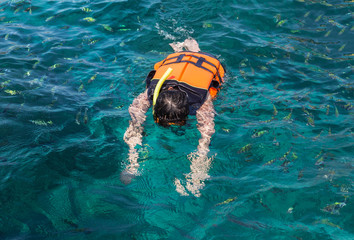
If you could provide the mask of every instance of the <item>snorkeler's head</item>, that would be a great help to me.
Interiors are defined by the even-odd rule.
[[[169,89],[160,92],[159,96],[157,98],[156,103],[154,107],[154,118],[155,122],[162,126],[166,127],[172,125],[185,125],[189,111],[188,99],[186,93],[182,91],[175,89]]]

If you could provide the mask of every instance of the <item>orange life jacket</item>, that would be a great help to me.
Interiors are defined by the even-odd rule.
[[[152,102],[154,90],[158,81],[170,66],[173,70],[172,73],[164,83],[162,89],[172,86],[177,87],[182,91],[186,92],[188,98],[188,102],[190,106],[190,113],[194,114],[206,100],[208,93],[214,98],[220,89],[225,71],[219,60],[212,55],[207,53],[185,52],[177,52],[167,56],[167,58],[155,64],[154,68],[155,70],[149,73],[147,79],[148,95],[150,100]]]

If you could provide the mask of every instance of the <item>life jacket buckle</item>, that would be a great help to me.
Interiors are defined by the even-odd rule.
[[[201,67],[203,63],[205,60],[205,58],[201,57],[200,57],[196,63],[195,65],[199,67]]]
[[[181,62],[183,58],[185,55],[186,54],[182,54],[180,55],[179,55],[176,61],[176,63],[177,63]]]

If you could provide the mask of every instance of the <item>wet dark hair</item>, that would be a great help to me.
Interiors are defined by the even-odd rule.
[[[174,89],[170,90],[161,91],[156,101],[154,108],[154,120],[160,125],[166,127],[172,125],[185,125],[187,117],[189,113],[189,109],[188,100],[186,93],[179,90]]]

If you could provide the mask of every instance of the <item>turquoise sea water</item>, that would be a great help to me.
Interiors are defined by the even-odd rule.
[[[353,19],[354,2],[347,0],[283,0],[165,1],[63,0],[59,1],[1,0],[0,5],[0,239],[255,239],[354,239],[353,170],[354,136]],[[128,147],[122,139],[129,122],[128,107],[136,96],[145,89],[144,79],[154,63],[166,57],[172,51],[168,43],[194,37],[203,51],[219,56],[228,71],[225,84],[214,104],[216,111],[216,132],[212,139],[209,156],[214,159],[200,197],[179,195],[174,184],[174,178],[182,179],[190,172],[188,154],[195,151],[200,137],[193,117],[178,131],[158,127],[153,121],[150,109],[145,127],[143,145],[140,149],[140,175],[128,185],[121,184],[119,176],[127,162]]]

